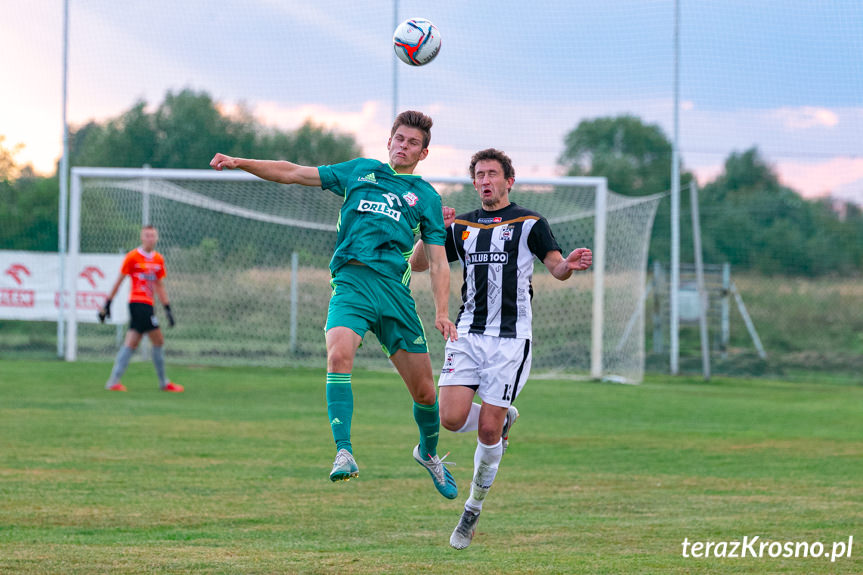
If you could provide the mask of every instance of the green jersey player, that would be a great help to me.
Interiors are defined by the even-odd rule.
[[[425,335],[409,287],[411,257],[415,233],[421,236],[429,263],[436,314],[435,326],[447,339],[457,339],[457,331],[448,316],[449,274],[440,197],[428,183],[412,173],[419,162],[427,157],[432,119],[422,113],[406,110],[395,119],[388,142],[389,163],[362,158],[331,166],[309,167],[282,161],[253,160],[216,154],[209,165],[215,169],[241,169],[269,181],[325,188],[345,198],[339,216],[337,241],[330,265],[333,289],[326,325],[328,414],[337,452],[330,476],[331,481],[347,480],[358,475],[350,434],[353,405],[351,375],[355,354],[367,330],[373,331],[405,383],[414,401],[413,412],[420,434],[419,443],[413,450],[414,459],[428,470],[439,493],[450,499],[457,497],[456,483],[436,452],[440,422],[439,411]]]

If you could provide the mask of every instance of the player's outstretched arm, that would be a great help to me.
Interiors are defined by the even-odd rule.
[[[565,280],[569,278],[573,271],[582,271],[588,269],[592,264],[592,253],[590,249],[586,248],[576,248],[565,259],[560,252],[555,250],[548,253],[543,261],[544,264],[553,276],[560,280]]]
[[[317,167],[304,166],[285,161],[260,160],[234,157],[223,154],[217,153],[210,162],[210,166],[214,169],[220,171],[224,169],[240,169],[266,180],[286,184],[298,184],[308,186],[321,186],[321,180]]]
[[[454,341],[458,339],[457,331],[455,326],[448,316],[448,309],[450,285],[450,273],[445,246],[424,244],[424,249],[429,265],[431,284],[436,313],[435,326],[445,338]]]

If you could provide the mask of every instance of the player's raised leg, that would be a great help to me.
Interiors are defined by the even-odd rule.
[[[517,409],[514,405],[510,405],[507,411],[507,414],[503,426],[501,434],[503,452],[505,455],[509,442],[509,434],[514,424],[519,417],[519,413]]]
[[[478,430],[481,405],[474,402],[475,390],[467,385],[440,385],[439,390],[439,396],[441,423],[447,430],[462,433]]]
[[[347,480],[358,475],[358,467],[354,459],[351,441],[351,425],[353,410],[353,396],[351,386],[351,374],[356,350],[362,340],[360,336],[348,327],[333,327],[327,331],[326,337],[327,347],[327,377],[326,392],[328,416],[337,452],[329,478],[333,481]]]
[[[431,369],[431,365],[428,353],[410,353],[404,350],[400,350],[389,356],[405,383],[414,401],[413,415],[419,430],[419,442],[412,452],[415,460],[429,472],[436,488],[443,496],[452,499],[457,497],[458,490],[454,479],[446,466],[445,458],[440,458],[437,453],[440,425],[440,414]]]

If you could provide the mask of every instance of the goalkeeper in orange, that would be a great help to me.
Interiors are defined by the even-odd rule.
[[[152,346],[152,358],[159,380],[160,390],[168,392],[184,392],[183,386],[168,381],[165,375],[165,366],[163,349],[164,339],[154,309],[154,295],[158,296],[165,310],[170,328],[176,324],[174,319],[163,281],[166,274],[164,260],[161,254],[154,250],[158,239],[158,232],[154,226],[148,225],[141,229],[141,245],[126,254],[120,274],[98,315],[101,322],[111,316],[111,304],[126,276],[130,277],[132,284],[129,302],[130,324],[123,346],[118,353],[109,379],[105,387],[111,391],[128,391],[120,380],[127,368],[133,354],[145,334],[149,336]]]

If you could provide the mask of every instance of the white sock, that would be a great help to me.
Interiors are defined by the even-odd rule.
[[[471,487],[471,493],[464,507],[476,511],[480,511],[484,500],[495,478],[503,452],[502,441],[498,440],[496,444],[490,446],[484,444],[478,440],[474,458],[474,475]]]
[[[472,401],[470,410],[464,425],[455,432],[460,433],[472,431],[477,431],[479,419],[481,409],[481,405],[473,402]]]

